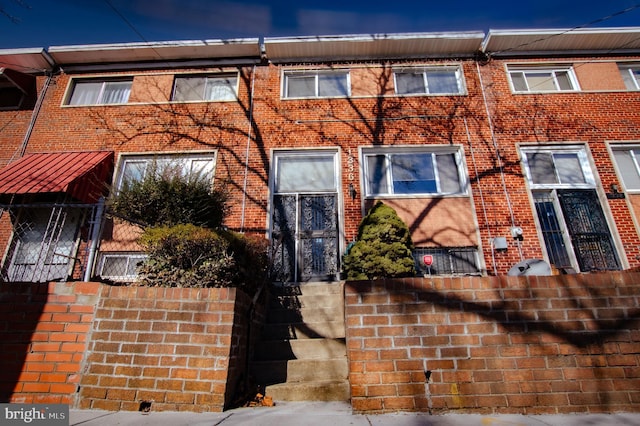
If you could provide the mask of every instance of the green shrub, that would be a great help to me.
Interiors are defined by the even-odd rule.
[[[180,224],[178,225],[147,228],[139,240],[149,256],[139,269],[139,283],[143,285],[163,287],[240,287],[248,294],[253,294],[266,275],[267,261],[266,242],[228,231],[216,231],[191,224]]]
[[[368,280],[384,278],[411,276],[415,275],[415,266],[411,251],[413,247],[408,226],[400,219],[394,209],[379,201],[375,204],[364,218],[359,226],[357,239],[345,256],[343,264],[347,280]]]
[[[222,225],[227,209],[228,194],[220,189],[212,189],[210,182],[200,179],[183,175],[176,170],[161,172],[154,171],[147,173],[144,179],[139,181],[125,181],[119,190],[113,192],[109,200],[109,207],[112,212],[121,217],[146,227],[164,225],[168,226],[189,223],[215,229]]]

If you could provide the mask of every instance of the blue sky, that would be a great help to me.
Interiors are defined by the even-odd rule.
[[[267,2],[236,0],[0,0],[0,49],[110,43],[153,41],[216,39],[251,37],[352,34],[372,34],[414,32],[471,31],[494,29],[513,29],[640,26],[640,0],[585,0],[580,2],[567,0],[431,1],[364,0],[348,1],[272,0]]]

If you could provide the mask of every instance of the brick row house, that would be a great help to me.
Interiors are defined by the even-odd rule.
[[[570,30],[531,30],[248,39],[72,46],[0,51],[0,176],[2,275],[4,281],[96,280],[135,281],[135,266],[144,256],[136,242],[137,228],[109,214],[102,199],[127,179],[140,179],[157,164],[170,165],[186,173],[199,173],[230,192],[230,210],[225,225],[235,231],[263,236],[271,242],[275,282],[340,280],[341,260],[368,209],[379,199],[394,208],[411,230],[418,273],[441,275],[495,275],[541,273],[570,273],[637,268],[640,260],[640,28],[607,28]],[[420,262],[424,255],[432,255],[433,263],[428,269]]]

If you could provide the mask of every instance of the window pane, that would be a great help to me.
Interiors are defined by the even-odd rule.
[[[311,191],[315,192],[336,191],[334,164],[333,156],[317,156],[301,157],[293,156],[291,157],[280,157],[277,162],[276,187],[276,192],[294,192]]]
[[[462,192],[460,185],[460,180],[458,174],[458,168],[456,162],[455,154],[440,154],[436,156],[439,180],[440,180],[440,193],[458,193]]]
[[[557,183],[557,179],[555,175],[553,160],[550,153],[527,153],[527,160],[533,184],[553,184]]]
[[[538,72],[534,73],[527,73],[526,77],[529,87],[529,91],[556,91],[557,89],[554,82],[553,76],[551,72]]]
[[[173,100],[178,101],[192,101],[203,100],[204,89],[206,85],[206,78],[202,77],[178,77],[175,81],[175,87]]]
[[[125,103],[128,101],[131,89],[131,81],[121,81],[119,82],[106,82],[103,94],[100,100],[100,104],[108,104]]]
[[[586,182],[578,156],[576,153],[554,153],[553,157],[555,164],[557,174],[561,184],[585,183]]]
[[[428,92],[432,94],[443,93],[460,93],[455,71],[428,71],[427,74]]]
[[[524,92],[528,91],[528,87],[523,73],[521,72],[512,72],[510,74],[514,90],[514,91],[519,92]]]
[[[618,168],[620,171],[625,188],[629,190],[640,190],[640,178],[637,167],[629,150],[615,150],[614,155]]]
[[[625,85],[628,90],[638,90],[640,87],[640,67],[635,68],[621,68],[620,71]]]
[[[319,74],[318,76],[319,96],[348,96],[347,74]]]
[[[214,171],[213,163],[213,159],[192,159],[189,172],[191,177],[199,180],[201,179],[207,182],[211,182],[213,179],[213,169]]]
[[[556,78],[558,83],[559,89],[560,90],[573,90],[572,84],[567,71],[557,71],[556,74]]]
[[[122,182],[131,182],[142,181],[145,175],[147,161],[125,161],[123,167]]]
[[[316,75],[311,76],[287,76],[286,78],[287,88],[286,97],[316,97],[315,86]]]
[[[236,97],[235,91],[236,83],[236,77],[211,77],[207,79],[207,83],[205,97],[206,100],[215,100],[219,101],[226,100],[234,100]]]
[[[424,80],[424,76],[422,72],[418,73],[410,73],[395,73],[396,91],[397,94],[421,94],[426,93],[426,90]]]
[[[68,105],[94,105],[98,103],[98,98],[102,89],[103,82],[76,82],[74,86],[72,94]]]
[[[393,188],[394,193],[399,194],[432,193],[437,192],[437,186],[432,154],[428,153],[414,154],[396,154],[391,157]]]
[[[371,155],[367,157],[367,179],[369,194],[389,194],[389,187],[387,178],[388,168],[385,155]]]

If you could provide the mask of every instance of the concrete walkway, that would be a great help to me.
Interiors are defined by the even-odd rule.
[[[640,426],[640,413],[552,415],[492,415],[454,414],[436,415],[409,413],[371,415],[353,414],[348,403],[323,402],[282,402],[273,407],[240,408],[219,413],[161,412],[152,412],[144,414],[139,412],[116,412],[89,410],[70,410],[70,426],[113,426],[124,425],[173,426],[233,426],[237,425],[266,426],[371,426],[382,425],[405,426],[594,426]]]

